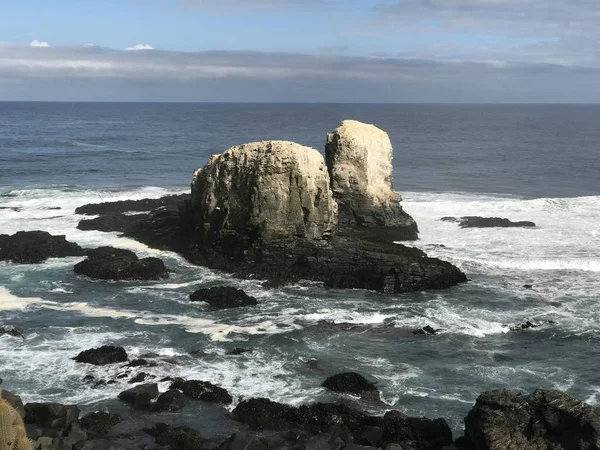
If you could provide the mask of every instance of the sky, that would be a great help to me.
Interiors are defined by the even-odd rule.
[[[448,103],[599,103],[600,95],[600,0],[52,0],[0,0],[0,100],[89,101],[334,102]]]

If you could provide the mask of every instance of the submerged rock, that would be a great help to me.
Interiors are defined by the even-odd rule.
[[[375,228],[389,240],[416,240],[418,236],[418,227],[412,217],[404,211],[400,204],[401,195],[393,190],[392,181],[392,145],[387,133],[373,125],[363,123],[353,120],[345,120],[333,132],[328,134],[325,149],[325,155],[334,197],[339,206],[339,229],[345,230],[357,227]]]
[[[212,308],[219,309],[224,309],[248,306],[255,306],[258,304],[256,298],[248,295],[242,290],[229,286],[221,286],[217,287],[197,289],[194,293],[190,294],[190,300],[193,302],[207,302]]]
[[[483,392],[478,398],[475,405],[465,420],[465,437],[463,441],[468,448],[477,450],[514,449],[600,449],[600,410],[573,398],[562,392],[554,390],[539,390],[532,394],[528,395],[502,389]]]
[[[349,393],[357,395],[365,399],[376,400],[380,400],[380,394],[378,389],[375,384],[366,380],[366,378],[359,374],[354,372],[348,372],[335,375],[328,378],[322,383],[322,386],[335,392],[344,393]]]
[[[154,257],[139,259],[135,253],[129,250],[106,247],[99,248],[87,251],[88,258],[75,265],[74,269],[75,273],[97,279],[110,280],[157,280],[168,278],[168,272],[162,260]]]
[[[80,352],[77,356],[73,358],[76,362],[85,363],[96,365],[102,365],[126,362],[127,360],[127,353],[123,347],[106,345],[101,347],[90,349]]]
[[[469,216],[465,216],[460,218],[450,217],[442,217],[442,221],[454,222],[458,223],[461,228],[481,228],[504,227],[502,228],[511,227],[535,227],[536,223],[529,221],[525,221],[513,222],[506,218],[490,217]]]
[[[72,256],[84,256],[85,252],[78,244],[67,241],[64,235],[55,236],[45,231],[20,231],[12,235],[8,235],[0,234],[0,261],[11,261],[15,263],[28,264],[39,263],[44,261],[49,258],[56,258]]]
[[[16,337],[24,339],[24,336],[21,331],[14,327],[14,326],[9,325],[7,326],[0,326],[0,336],[5,335]]]

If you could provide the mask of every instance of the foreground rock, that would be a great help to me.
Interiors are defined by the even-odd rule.
[[[435,450],[441,450],[443,446],[452,444],[452,433],[447,423],[442,419],[411,418],[397,411],[389,411],[382,417],[369,416],[366,412],[354,410],[343,405],[319,403],[297,408],[273,402],[266,399],[250,399],[240,403],[232,412],[232,417],[256,430],[290,430],[294,429],[305,430],[311,433],[328,433],[335,429],[340,433],[348,434],[355,442],[377,447],[381,447],[391,444],[405,445],[409,448]]]
[[[92,215],[117,214],[129,212],[150,211],[161,207],[172,208],[176,209],[180,202],[190,198],[190,194],[183,194],[179,195],[170,195],[155,199],[126,200],[124,201],[106,202],[89,204],[76,208],[75,214]]]
[[[225,309],[249,306],[255,306],[258,304],[256,298],[248,295],[242,290],[227,286],[216,287],[199,289],[190,295],[190,300],[194,302],[207,302],[212,308],[219,309]]]
[[[44,261],[49,258],[56,258],[72,256],[84,256],[84,251],[78,244],[67,241],[64,235],[55,236],[45,231],[21,231],[11,235],[0,234],[0,261],[11,261],[15,263],[28,264],[39,263]]]
[[[475,450],[526,449],[571,450],[600,449],[600,411],[559,391],[553,390],[546,391],[540,390],[528,395],[506,390],[494,390],[482,393],[465,420],[465,437],[462,444],[465,448]]]
[[[418,227],[412,217],[405,212],[400,204],[401,195],[393,190],[392,181],[392,145],[387,133],[375,126],[352,120],[345,120],[333,132],[328,134],[325,150],[325,155],[334,197],[339,207],[339,228],[346,231],[354,229],[376,228],[378,233],[383,233],[389,240],[416,240],[418,236]]]
[[[416,224],[400,207],[398,194],[391,189],[391,146],[386,133],[372,126],[346,121],[328,140],[328,166],[317,150],[282,141],[265,141],[236,146],[211,158],[206,165],[194,173],[190,200],[133,219],[111,218],[95,223],[94,228],[121,232],[152,247],[179,252],[193,263],[229,272],[241,277],[265,279],[274,285],[306,280],[318,281],[331,288],[356,288],[395,293],[447,288],[467,280],[465,274],[450,263],[431,258],[419,249],[393,244],[396,240],[416,238]],[[337,199],[341,205],[339,220]]]
[[[101,247],[99,248],[87,251],[88,258],[75,265],[74,269],[75,273],[97,279],[110,280],[157,280],[168,278],[168,272],[163,262],[158,258],[147,258],[139,259],[135,253],[129,250],[112,248],[113,247]]]
[[[322,386],[335,392],[344,393],[349,393],[360,396],[361,398],[371,400],[380,400],[380,394],[375,384],[368,381],[361,375],[353,372],[336,374],[328,378],[322,383]]]
[[[127,361],[127,354],[123,347],[106,345],[101,347],[90,349],[80,352],[77,356],[72,359],[77,362],[98,365],[104,365],[125,362]]]
[[[505,228],[510,227],[535,227],[536,225],[534,222],[526,221],[513,222],[506,218],[470,216],[465,216],[460,218],[450,217],[444,217],[440,220],[451,222],[457,222],[461,228],[484,228],[501,227]]]

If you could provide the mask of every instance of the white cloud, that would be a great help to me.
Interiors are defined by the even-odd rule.
[[[29,46],[34,47],[50,47],[49,43],[48,42],[40,41],[36,39],[34,40],[32,40],[29,44]]]
[[[146,50],[153,50],[153,47],[148,44],[137,44],[137,45],[130,47],[125,48],[125,50],[129,51]]]

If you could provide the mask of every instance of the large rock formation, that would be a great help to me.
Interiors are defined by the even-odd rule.
[[[399,206],[399,196],[391,187],[391,146],[386,133],[371,126],[349,121],[329,137],[328,148],[329,172],[322,156],[317,150],[286,141],[264,141],[236,146],[210,158],[206,165],[195,172],[191,190],[191,199],[180,204],[177,211],[162,208],[138,217],[128,216],[127,220],[99,219],[85,224],[86,228],[120,231],[153,247],[178,251],[194,263],[233,273],[239,276],[263,278],[275,285],[305,279],[324,282],[325,286],[336,288],[361,288],[393,293],[446,288],[467,280],[465,274],[450,263],[428,257],[422,250],[393,244],[393,240],[416,239],[417,225]],[[335,195],[345,211],[338,222],[338,204]],[[112,212],[111,204],[103,204],[102,208]],[[329,171],[338,179],[330,183]]]
[[[566,449],[600,449],[600,411],[559,391],[553,390],[546,391],[540,390],[528,395],[506,390],[493,390],[482,393],[465,419],[465,436],[462,440],[462,446],[470,450],[537,449],[557,450]]]
[[[380,232],[385,231],[385,235],[395,240],[414,240],[418,238],[418,228],[411,216],[406,213],[400,205],[401,195],[393,190],[392,181],[392,146],[388,134],[375,126],[352,120],[345,120],[333,132],[328,134],[325,152],[334,197],[339,206],[339,222],[341,230],[366,227],[371,228],[377,227]]]
[[[337,207],[329,189],[329,178],[321,155],[314,149],[284,141],[264,141],[235,146],[221,154],[213,156],[204,167],[195,172],[192,184],[192,203],[196,223],[200,230],[199,237],[202,245],[210,247],[232,238],[240,242],[258,237],[269,240],[294,237],[313,239],[326,239],[333,233],[337,218]]]

